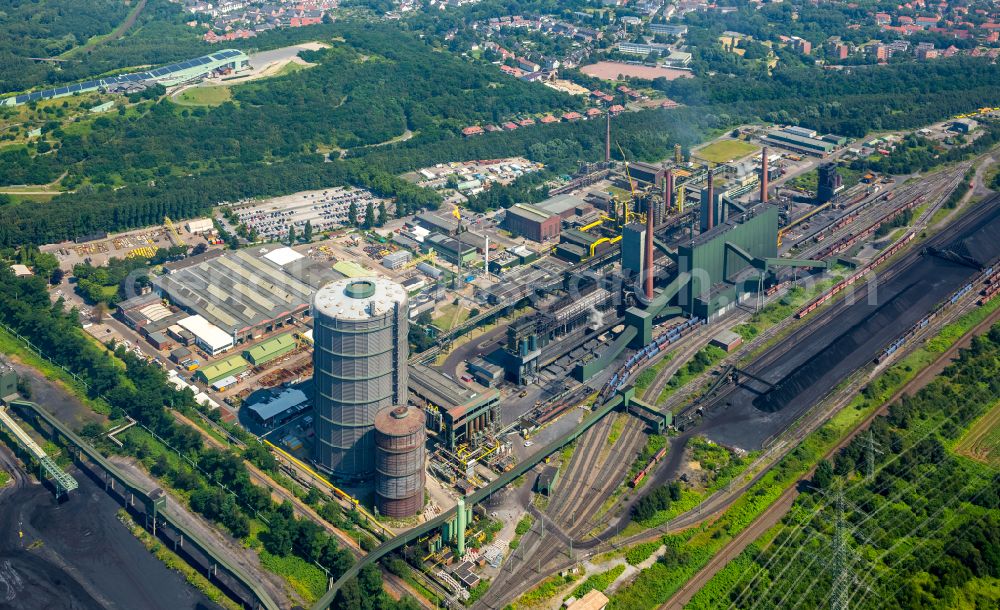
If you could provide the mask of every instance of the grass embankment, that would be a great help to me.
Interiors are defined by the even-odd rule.
[[[59,366],[53,364],[30,349],[20,340],[5,329],[0,326],[0,353],[13,356],[26,365],[42,373],[45,378],[58,383],[66,388],[72,394],[77,397],[87,406],[97,413],[106,416],[111,412],[110,406],[101,399],[87,399],[87,391],[83,384],[71,374]]]
[[[198,571],[193,568],[136,523],[124,509],[119,509],[117,513],[118,518],[143,545],[169,569],[179,572],[193,586],[204,594],[213,602],[229,610],[239,610],[241,606],[229,598],[210,582]]]
[[[657,541],[639,543],[626,549],[624,556],[625,560],[631,565],[636,566],[645,561],[663,545],[658,539]]]
[[[518,522],[515,527],[515,534],[508,547],[513,551],[519,547],[521,537],[530,530],[534,522],[534,518],[530,515],[524,515]]]
[[[722,360],[727,354],[723,349],[710,345],[698,351],[693,358],[678,369],[657,396],[655,404],[660,405],[675,392],[696,377]]]
[[[579,580],[580,575],[576,574],[566,574],[565,576],[558,574],[545,579],[538,585],[524,594],[509,606],[515,610],[523,610],[540,607],[546,604],[546,602],[564,591],[568,591],[569,587]]]
[[[327,579],[325,573],[316,566],[297,556],[289,555],[283,557],[270,554],[257,543],[261,565],[270,571],[283,577],[299,595],[311,603],[319,599],[327,591]]]
[[[943,329],[939,335],[943,340],[918,349],[884,371],[844,408],[818,429],[810,434],[729,507],[727,511],[714,522],[683,533],[664,536],[663,541],[667,546],[667,553],[650,568],[642,571],[632,583],[616,592],[609,606],[612,610],[654,608],[666,601],[731,540],[766,510],[789,486],[793,485],[866,418],[943,351],[1000,305],[1000,299],[973,311]],[[931,346],[936,352],[928,352]]]
[[[618,441],[624,428],[625,424],[629,417],[629,415],[624,413],[617,413],[612,423],[607,439],[607,446],[613,446]]]
[[[604,591],[625,571],[626,565],[617,565],[606,571],[591,575],[581,584],[574,589],[572,593],[572,597],[580,598],[592,590]]]
[[[642,372],[636,377],[634,387],[637,395],[642,398],[650,398],[645,396],[645,391],[653,382],[661,371],[674,357],[674,352],[669,352],[661,357],[661,359],[652,366]]]

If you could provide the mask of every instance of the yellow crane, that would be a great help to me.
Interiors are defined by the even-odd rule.
[[[178,230],[173,223],[170,218],[165,216],[164,223],[169,232],[170,237],[175,243],[175,245],[180,246],[186,245],[184,241],[181,237]]]
[[[409,269],[424,261],[429,261],[432,265],[435,260],[436,255],[436,251],[432,250],[429,253],[415,258],[410,261],[404,265],[403,269]]]
[[[617,147],[618,147],[623,159],[626,176],[628,181],[631,194],[631,199],[624,207],[624,215],[623,213],[624,224],[628,224],[630,211],[635,204],[636,197],[634,185],[629,169],[629,163],[622,148],[618,142],[616,142]]]

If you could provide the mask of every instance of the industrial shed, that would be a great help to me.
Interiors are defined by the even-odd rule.
[[[202,316],[194,315],[178,321],[178,325],[192,334],[198,346],[212,357],[233,347],[233,337],[218,327],[212,324]]]
[[[248,361],[255,366],[259,366],[292,352],[297,346],[293,333],[289,332],[278,336],[263,342],[249,349],[243,351],[243,357]]]
[[[288,256],[285,248],[272,248],[241,250],[210,258],[168,265],[168,274],[153,279],[157,291],[171,302],[192,314],[201,316],[213,325],[231,333],[236,341],[248,341],[308,316],[311,296],[321,286],[342,276],[327,266],[307,258]]]
[[[94,91],[127,91],[131,87],[139,86],[143,88],[157,83],[170,86],[205,77],[216,71],[238,71],[249,67],[249,58],[241,51],[233,49],[223,49],[212,54],[171,64],[144,72],[108,76],[84,82],[4,98],[0,100],[0,106],[13,106],[41,100],[53,99]]]
[[[211,384],[228,376],[234,376],[246,370],[251,365],[241,356],[235,355],[218,362],[199,369],[194,376],[207,384]]]

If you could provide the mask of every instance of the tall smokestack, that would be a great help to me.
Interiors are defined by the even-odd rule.
[[[668,169],[665,174],[664,180],[663,209],[665,218],[671,212],[673,192],[674,188],[672,170]]]
[[[611,158],[611,115],[609,110],[606,117],[606,131],[605,154],[605,163],[610,164]]]
[[[761,164],[760,191],[760,201],[766,203],[768,199],[768,150],[766,146],[762,150]]]
[[[653,284],[654,280],[653,265],[654,212],[654,200],[651,196],[648,200],[647,211],[647,218],[645,240],[645,262],[644,266],[645,276],[645,290],[646,298],[651,300],[653,297]]]
[[[708,167],[707,188],[707,194],[708,204],[707,208],[709,217],[707,226],[710,231],[714,227],[716,212],[716,207],[714,199],[714,194],[713,175],[711,167]]]

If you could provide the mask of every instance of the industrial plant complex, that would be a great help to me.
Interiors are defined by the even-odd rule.
[[[795,310],[789,319],[844,315],[864,326],[873,314],[865,304],[813,314],[915,239],[912,228],[895,235],[879,231],[928,201],[928,191],[873,174],[848,185],[839,158],[853,154],[846,139],[792,126],[747,128],[694,151],[656,163],[611,160],[612,124],[606,121],[606,160],[582,166],[540,200],[480,214],[451,202],[360,231],[346,217],[385,202],[362,188],[326,189],[228,205],[225,214],[134,236],[105,237],[52,249],[65,264],[136,250],[136,243],[201,244],[196,253],[163,262],[116,305],[112,321],[94,321],[87,331],[163,366],[172,387],[193,393],[204,412],[259,439],[289,476],[359,515],[367,531],[383,542],[358,565],[394,552],[425,570],[421,585],[460,600],[488,578],[499,601],[531,572],[522,564],[500,570],[521,535],[540,565],[559,565],[558,548],[543,529],[514,534],[514,524],[530,511],[503,489],[521,478],[536,497],[551,498],[565,541],[596,552],[612,540],[647,478],[662,484],[664,451],[642,454],[643,439],[655,438],[682,454],[692,429],[736,455],[768,451],[847,371],[837,359],[817,367],[827,348],[858,364],[890,357],[908,341],[872,327],[854,343],[825,330],[796,350],[769,347],[763,362],[737,365],[741,356],[761,345],[747,329],[760,312],[806,282],[821,278],[831,287]],[[896,280],[886,289],[919,303],[896,318],[920,333],[922,311],[939,312],[973,294],[946,281],[920,297]],[[991,259],[974,246],[956,250],[943,235],[929,245],[941,262],[989,271]],[[672,379],[687,362],[706,361],[698,396],[673,399]],[[494,159],[455,168],[487,167],[499,172],[525,163]],[[451,175],[443,165],[413,178],[441,182]],[[815,174],[812,190],[790,184],[790,175]],[[243,235],[243,247],[223,248],[223,233]],[[957,179],[948,175],[930,188],[940,194]],[[486,533],[505,513],[510,526]],[[12,380],[0,370],[3,391],[11,391]],[[457,203],[471,190],[454,188]]]

